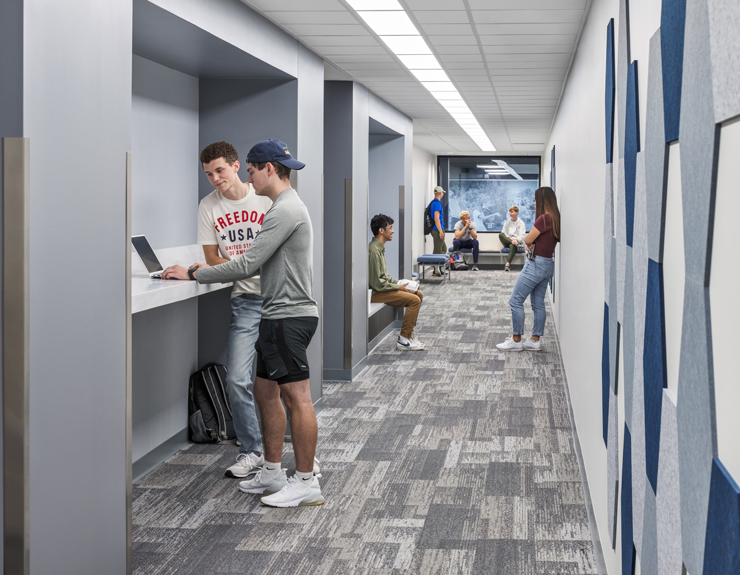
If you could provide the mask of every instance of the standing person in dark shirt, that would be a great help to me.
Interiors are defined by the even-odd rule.
[[[560,215],[554,191],[547,186],[535,190],[536,220],[534,226],[525,238],[527,250],[532,252],[525,261],[525,265],[517,280],[509,301],[512,313],[513,335],[501,344],[497,344],[498,349],[504,351],[520,351],[525,350],[538,351],[542,349],[542,339],[546,318],[544,299],[548,283],[554,272],[554,252],[556,245],[560,240]],[[523,343],[522,336],[524,330],[524,312],[523,303],[529,295],[534,315],[532,337]]]

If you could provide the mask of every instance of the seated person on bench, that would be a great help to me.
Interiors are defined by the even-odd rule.
[[[414,293],[410,293],[404,285],[400,285],[387,272],[387,267],[385,257],[385,243],[391,241],[394,232],[393,225],[394,220],[386,215],[380,214],[373,217],[371,221],[371,229],[374,236],[369,245],[369,265],[368,272],[369,286],[373,291],[371,298],[371,303],[382,303],[394,307],[406,307],[401,331],[396,344],[398,350],[422,350],[425,346],[413,334],[423,296],[422,292],[418,290]]]
[[[471,271],[478,271],[479,243],[477,236],[476,224],[472,222],[468,211],[462,211],[459,216],[460,220],[455,225],[454,231],[455,237],[453,241],[453,251],[457,252],[462,249],[472,249],[474,264]]]
[[[510,264],[515,256],[519,248],[524,246],[524,240],[526,233],[524,221],[518,218],[518,214],[519,210],[517,206],[513,206],[509,209],[510,219],[505,222],[502,231],[499,236],[502,245],[510,250],[507,256],[507,260],[504,271],[510,271]]]

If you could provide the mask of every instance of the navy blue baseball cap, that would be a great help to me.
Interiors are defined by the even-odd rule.
[[[247,156],[247,162],[252,163],[277,162],[290,169],[299,170],[306,166],[305,164],[293,158],[284,142],[278,140],[270,139],[258,143],[251,148]]]

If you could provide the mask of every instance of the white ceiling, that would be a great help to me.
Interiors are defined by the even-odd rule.
[[[541,153],[544,149],[570,65],[592,0],[399,0],[496,148],[498,152]],[[338,69],[414,119],[414,144],[434,154],[481,154],[480,150],[449,114],[343,0],[242,0],[304,43]],[[330,69],[326,79],[347,79],[344,75]]]

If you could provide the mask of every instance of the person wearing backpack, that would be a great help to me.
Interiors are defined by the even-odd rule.
[[[430,210],[434,224],[432,231],[433,247],[433,254],[447,254],[447,247],[445,242],[444,221],[444,215],[441,201],[446,191],[440,186],[434,187],[434,199],[430,204]],[[434,267],[433,275],[440,277],[443,275],[438,266]]]

